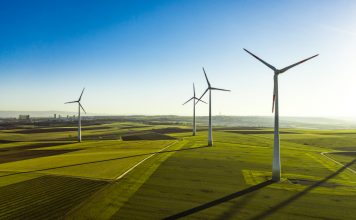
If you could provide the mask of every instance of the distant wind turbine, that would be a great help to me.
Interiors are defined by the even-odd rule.
[[[199,101],[204,103],[207,104],[207,103],[203,101],[198,99],[196,96],[194,82],[193,85],[193,97],[191,98],[182,105],[184,105],[192,100],[193,100],[193,136],[197,135],[196,134],[196,117],[195,113],[196,105]],[[197,101],[197,102],[194,101],[198,100]]]
[[[74,103],[78,103],[78,142],[81,142],[81,108],[86,114],[86,112],[80,102],[84,91],[85,89],[84,87],[83,89],[80,96],[78,100],[64,103],[67,104]]]
[[[198,100],[198,101],[201,100],[204,95],[209,91],[209,121],[208,142],[208,146],[212,146],[213,145],[212,130],[211,110],[211,91],[213,90],[228,91],[230,92],[231,90],[222,89],[213,87],[211,85],[206,74],[204,67],[203,66],[203,70],[208,86],[208,87],[201,96]]]
[[[313,56],[286,67],[282,69],[278,69],[271,65],[266,62],[249,51],[245,49],[244,48],[245,51],[257,59],[268,67],[274,71],[274,85],[273,94],[272,113],[275,109],[274,133],[274,151],[273,155],[272,174],[272,180],[276,181],[280,181],[281,175],[280,153],[279,127],[279,108],[278,101],[279,103],[278,92],[278,75],[285,72],[290,69],[298,65],[319,55],[320,54],[317,54]]]

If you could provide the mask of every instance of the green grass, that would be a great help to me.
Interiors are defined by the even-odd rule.
[[[93,125],[83,130],[83,143],[77,143],[69,140],[76,138],[76,132],[66,128],[43,128],[43,132],[35,128],[0,131],[0,140],[10,140],[18,142],[0,144],[0,156],[13,155],[14,159],[8,162],[0,163],[0,198],[10,198],[0,202],[0,218],[19,218],[25,216],[36,218],[103,219],[160,219],[176,215],[194,219],[321,219],[352,219],[356,214],[354,203],[356,195],[356,174],[320,154],[324,152],[347,151],[354,150],[356,145],[356,130],[316,130],[284,129],[281,138],[282,181],[278,183],[269,183],[271,173],[273,134],[272,129],[222,128],[214,131],[214,147],[206,147],[207,132],[199,129],[198,136],[192,137],[190,127],[170,125],[146,125],[138,123],[121,122],[109,124]],[[326,154],[344,165],[355,160],[355,154],[337,153]],[[116,178],[149,156],[150,157],[121,179]],[[121,136],[134,136],[128,141],[121,140]],[[51,152],[48,156],[37,152]],[[349,168],[355,168],[356,163],[352,163]],[[33,157],[19,157],[24,154]],[[166,147],[164,151],[156,153]]]
[[[212,148],[204,148],[183,152],[177,152],[162,164],[156,172],[114,216],[115,217],[124,219],[134,215],[140,219],[150,218],[157,219],[173,215],[205,204],[243,190],[259,183],[246,181],[242,170],[257,170],[265,173],[267,178],[270,174],[270,156],[272,152],[270,148],[255,148],[249,149],[236,145],[217,142]],[[285,181],[281,183],[274,183],[244,196],[233,199],[227,202],[220,203],[198,212],[193,213],[188,217],[200,219],[210,218],[215,219],[232,217],[237,218],[251,218],[261,215],[265,215],[272,218],[291,218],[291,216],[307,219],[316,217],[321,218],[328,218],[349,219],[355,214],[352,201],[356,193],[355,188],[356,178],[350,175],[348,180],[339,179],[343,172],[331,179],[336,182],[340,181],[346,186],[328,187],[315,187],[303,194],[309,187]],[[283,173],[285,177],[307,179],[317,182],[337,171],[338,167],[328,167],[312,158],[305,156],[304,152],[289,150],[285,144],[282,153]],[[279,208],[274,213],[269,213],[268,209],[275,206]],[[282,205],[299,194],[302,194],[290,203]],[[343,212],[340,207],[349,211]],[[321,157],[316,153],[314,157]],[[303,163],[299,162],[303,157]],[[263,177],[258,181],[264,181]],[[222,134],[217,139],[222,138]]]

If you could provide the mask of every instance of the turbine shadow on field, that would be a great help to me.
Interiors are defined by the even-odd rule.
[[[217,215],[215,219],[234,219],[235,215],[241,211],[250,201],[255,195],[255,193],[253,191],[251,194],[244,196],[243,197],[232,202],[231,201],[232,205],[225,211],[218,216]],[[255,192],[257,192],[256,190]]]
[[[185,148],[186,149],[171,150],[161,151],[148,153],[142,154],[133,155],[108,159],[95,161],[80,163],[68,165],[54,167],[42,169],[35,170],[29,171],[25,171],[1,175],[0,178],[3,177],[11,176],[21,174],[37,172],[45,171],[63,168],[73,167],[83,165],[93,164],[98,163],[112,161],[125,159],[143,156],[146,156],[154,154],[160,154],[165,153],[176,152],[192,150],[204,148],[206,148],[209,146],[199,146],[201,147]]]
[[[322,185],[329,180],[333,178],[342,172],[350,166],[356,162],[356,159],[345,165],[341,168],[335,172],[321,180],[308,187],[302,191],[296,194],[290,198],[274,206],[268,210],[252,218],[251,220],[257,220],[265,218],[269,216],[277,211],[282,208],[288,205],[301,197],[305,195],[310,191],[317,187]]]
[[[263,182],[245,189],[231,194],[215,200],[209,202],[195,207],[184,211],[165,218],[163,219],[167,220],[171,220],[185,217],[195,213],[212,207],[229,201],[231,200],[242,196],[248,194],[274,183],[272,180],[268,180]]]

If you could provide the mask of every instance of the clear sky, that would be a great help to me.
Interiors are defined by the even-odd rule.
[[[271,115],[273,78],[273,72],[241,49],[246,47],[279,69],[319,52],[320,56],[290,70],[280,76],[280,114],[286,116],[356,116],[356,0],[238,0],[227,1],[206,0],[128,1],[21,0],[2,0],[0,6],[0,110],[49,110],[76,111],[76,106],[62,104],[78,98],[82,88],[87,87],[83,97],[83,105],[89,113],[118,114],[166,114],[191,115],[192,105],[181,106],[192,94],[192,83],[195,82],[198,96],[207,87],[201,67],[205,67],[212,86],[231,89],[231,93],[213,92],[213,115]],[[206,115],[208,111],[207,105],[198,105],[197,115]]]

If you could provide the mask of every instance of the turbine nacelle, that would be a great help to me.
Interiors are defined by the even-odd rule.
[[[85,112],[86,115],[86,112],[84,108],[83,107],[80,102],[84,91],[85,89],[84,87],[83,89],[78,100],[74,101],[66,102],[64,104],[78,103],[80,108]]]
[[[194,101],[194,106],[195,105],[199,102],[199,101],[204,103],[207,104],[206,102],[202,100],[198,100],[198,99],[196,96],[195,90],[195,86],[193,82],[193,97],[192,97],[184,103],[181,105],[184,105],[192,100]],[[198,101],[196,102],[195,103],[196,100]]]
[[[208,86],[207,88],[198,100],[197,102],[201,101],[201,100],[203,97],[207,92],[207,91],[212,90],[226,91],[231,92],[231,90],[224,89],[213,87],[211,85],[209,81],[205,70],[204,67],[202,68],[207,82]]]

